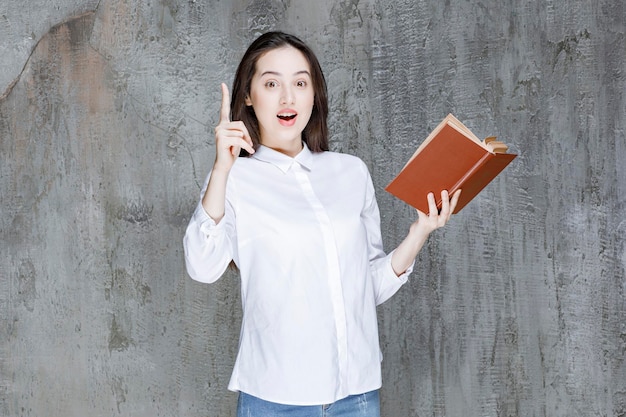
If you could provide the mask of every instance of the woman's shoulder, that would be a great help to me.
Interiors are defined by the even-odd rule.
[[[320,159],[329,163],[336,163],[340,164],[345,167],[353,167],[367,170],[367,166],[362,159],[354,155],[333,151],[325,151],[320,153],[316,154]]]
[[[360,178],[366,178],[370,176],[368,167],[367,166],[362,159],[354,155],[332,151],[326,151],[315,155],[317,155],[325,166],[325,170],[332,175],[344,175],[348,174],[356,181]]]

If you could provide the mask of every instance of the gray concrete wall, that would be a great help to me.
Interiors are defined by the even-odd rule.
[[[521,156],[445,229],[434,234],[420,256],[411,282],[380,309],[381,342],[384,350],[383,415],[388,416],[626,416],[626,70],[626,9],[623,0],[558,1],[294,0],[289,1],[131,0],[1,0],[0,15],[0,416],[229,416],[237,397],[225,390],[237,347],[240,313],[237,276],[231,272],[211,287],[192,282],[184,272],[181,238],[214,155],[212,130],[218,118],[220,81],[231,82],[235,66],[248,43],[261,32],[277,27],[300,35],[317,50],[330,87],[332,149],[359,155],[369,164],[378,192],[387,249],[398,243],[414,216],[412,210],[382,190],[416,147],[445,114],[453,112],[480,136],[496,134]]]

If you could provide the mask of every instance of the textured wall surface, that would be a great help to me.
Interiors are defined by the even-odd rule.
[[[428,132],[450,111],[481,136],[496,134],[521,156],[443,230],[435,232],[420,255],[412,280],[380,310],[381,343],[384,351],[383,414],[387,416],[626,416],[626,7],[622,0],[522,1],[350,0],[219,1],[215,0],[1,0],[0,9],[0,409],[1,416],[232,416],[237,397],[226,389],[238,341],[240,312],[237,275],[229,271],[216,285],[197,284],[185,275],[181,239],[214,156],[212,131],[218,116],[221,81],[231,83],[235,66],[248,43],[259,34],[274,27],[296,33],[312,45],[320,57],[330,87],[332,149],[361,156],[369,166],[377,188],[387,250],[399,242],[414,216],[412,210],[382,190]]]

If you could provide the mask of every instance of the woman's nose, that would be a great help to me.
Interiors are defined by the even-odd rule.
[[[288,86],[286,86],[282,88],[281,95],[281,104],[293,104],[295,98],[292,89]]]

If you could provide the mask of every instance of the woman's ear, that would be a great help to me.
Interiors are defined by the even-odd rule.
[[[247,106],[252,106],[252,102],[249,97],[249,95],[246,95],[245,100],[246,107]]]

